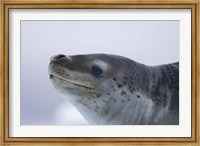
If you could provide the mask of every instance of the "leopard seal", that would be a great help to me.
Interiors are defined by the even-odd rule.
[[[48,68],[50,80],[57,91],[72,103],[89,123],[90,124],[113,125],[175,125],[179,124],[179,62],[169,64],[154,66],[148,66],[124,57],[115,55],[105,54],[92,54],[68,56],[61,54],[52,57]]]

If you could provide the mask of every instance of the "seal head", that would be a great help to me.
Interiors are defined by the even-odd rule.
[[[66,56],[61,54],[52,57],[49,66],[49,73],[50,79],[56,90],[71,102],[79,111],[90,124],[165,124],[178,124],[179,114],[178,110],[179,106],[178,93],[178,63],[153,67],[146,66],[124,57],[114,55],[102,54],[77,55],[73,56]]]

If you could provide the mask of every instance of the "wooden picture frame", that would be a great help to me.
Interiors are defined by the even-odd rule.
[[[35,144],[39,145],[52,144],[57,144],[70,145],[74,144],[79,145],[123,145],[128,144],[139,145],[143,144],[144,145],[148,144],[155,145],[199,145],[199,112],[200,110],[198,105],[199,103],[199,61],[199,28],[199,11],[200,13],[199,4],[200,0],[195,0],[187,1],[189,0],[173,1],[137,1],[133,0],[129,1],[102,0],[94,1],[87,0],[83,1],[66,1],[58,0],[54,1],[42,0],[41,1],[35,0],[26,1],[14,0],[13,1],[7,0],[0,1],[1,7],[1,46],[0,57],[1,71],[0,69],[1,97],[0,99],[1,103],[1,113],[0,119],[1,123],[1,135],[0,137],[2,145],[19,145],[24,144],[28,145]],[[9,137],[9,94],[8,96],[9,88],[9,61],[8,63],[9,55],[9,9],[48,9],[48,8],[52,9],[75,8],[88,8],[99,9],[103,8],[124,9],[185,9],[191,9],[192,17],[192,72],[192,129],[192,137],[165,137],[161,138],[151,137],[142,137],[138,138],[134,137],[128,138],[107,137],[101,138],[74,138],[52,137],[47,138],[41,137],[30,137],[26,138],[20,137]]]

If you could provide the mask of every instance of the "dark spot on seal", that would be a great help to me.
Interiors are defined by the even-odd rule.
[[[115,101],[117,100],[112,97],[111,98],[110,96],[109,101],[117,102]]]
[[[130,82],[131,85],[133,85],[133,82]]]
[[[121,93],[122,97],[124,95],[126,95],[126,93],[127,92],[123,91]]]
[[[156,105],[159,105],[159,103],[160,102],[156,101]]]
[[[140,98],[140,95],[137,94],[137,98]]]
[[[118,88],[122,88],[123,86],[120,84],[118,84]]]
[[[123,85],[126,85],[126,82],[123,82]]]
[[[105,103],[107,102],[103,99],[102,101]]]
[[[122,77],[126,80],[128,80],[128,77],[124,77],[126,76]]]
[[[110,93],[107,93],[107,95],[110,95]]]
[[[116,78],[115,77],[111,78],[115,81],[116,81]]]
[[[136,90],[130,86],[129,85],[129,90],[133,95],[133,92]]]
[[[108,110],[104,110],[105,114],[108,114]]]
[[[55,77],[51,74],[49,75],[50,79],[53,79]]]
[[[97,98],[100,98],[101,96],[100,92],[98,95],[97,93]]]

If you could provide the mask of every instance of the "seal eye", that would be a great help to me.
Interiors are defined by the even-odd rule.
[[[93,75],[98,77],[99,76],[103,75],[103,71],[100,67],[96,65],[92,65],[91,70],[91,71]]]

